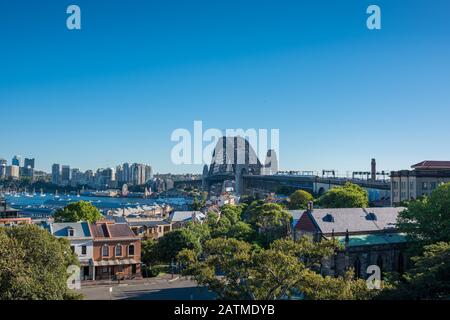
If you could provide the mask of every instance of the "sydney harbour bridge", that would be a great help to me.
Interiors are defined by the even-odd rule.
[[[334,186],[344,185],[348,180],[359,185],[367,190],[371,201],[387,200],[390,196],[390,183],[384,180],[378,180],[372,176],[372,179],[354,179],[330,177],[320,177],[316,175],[278,174],[278,160],[275,150],[267,150],[265,162],[261,162],[248,140],[239,136],[234,137],[224,137],[220,138],[213,152],[210,166],[205,165],[203,169],[202,181],[191,181],[190,183],[200,185],[204,191],[210,193],[212,185],[220,185],[230,181],[234,183],[234,190],[237,195],[260,193],[276,192],[282,188],[286,188],[289,190],[296,190],[301,189],[316,195],[322,194]]]

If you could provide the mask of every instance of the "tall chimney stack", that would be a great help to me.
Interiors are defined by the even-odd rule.
[[[376,180],[376,160],[373,158],[371,161],[371,180],[374,181]]]

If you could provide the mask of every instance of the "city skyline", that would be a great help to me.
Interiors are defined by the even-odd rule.
[[[370,158],[376,158],[380,169],[389,170],[407,169],[413,164],[425,160],[450,160],[450,150],[444,148],[450,135],[449,118],[450,46],[447,40],[450,23],[448,16],[450,5],[447,1],[433,1],[433,6],[421,2],[401,1],[377,1],[382,13],[382,30],[367,30],[366,23],[368,1],[271,2],[265,1],[190,2],[174,1],[170,3],[132,1],[110,3],[76,0],[82,11],[82,30],[68,31],[65,24],[67,4],[44,0],[34,3],[19,1],[0,3],[0,35],[3,45],[0,62],[0,110],[7,111],[13,121],[4,121],[0,127],[0,136],[5,137],[0,144],[0,158],[20,153],[36,158],[36,169],[48,171],[53,163],[67,164],[82,170],[113,167],[130,159],[137,163],[150,163],[157,173],[202,173],[202,165],[174,165],[169,157],[172,148],[171,133],[180,127],[192,131],[193,120],[202,120],[206,128],[280,129],[280,170],[311,170],[334,169],[340,172],[369,169]]]

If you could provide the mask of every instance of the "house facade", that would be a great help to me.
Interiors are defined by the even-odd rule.
[[[172,229],[176,229],[185,227],[188,223],[192,222],[197,223],[203,223],[204,219],[207,218],[205,214],[199,211],[173,211],[170,215],[168,220],[172,225]]]
[[[308,237],[313,241],[320,241],[324,239],[336,239],[341,243],[343,249],[338,251],[334,256],[322,261],[321,272],[326,275],[343,275],[348,269],[352,268],[358,278],[366,278],[370,275],[366,273],[368,267],[374,265],[379,267],[381,272],[397,271],[401,273],[408,268],[408,260],[406,254],[406,237],[396,229],[395,225],[398,215],[404,208],[390,208],[356,208],[322,209],[311,209],[304,212],[296,224],[293,235],[296,240],[304,236]]]
[[[390,176],[391,184],[391,198],[392,204],[397,204],[402,202],[416,199],[423,196],[427,196],[441,184],[450,182],[450,161],[423,161],[410,167],[414,170],[407,170],[393,171]]]
[[[129,220],[128,224],[129,224],[131,229],[133,230],[134,234],[145,240],[150,239],[155,240],[160,238],[164,236],[168,232],[172,231],[172,224],[164,220],[154,220],[132,219],[134,220]]]
[[[80,281],[95,280],[93,253],[93,239],[90,228],[89,223],[85,222],[80,222],[78,223],[53,223],[49,225],[50,233],[58,238],[65,238],[69,240],[72,251],[76,254],[80,263]]]
[[[93,252],[94,280],[136,279],[141,277],[141,245],[140,238],[134,234],[128,224],[111,222],[99,222],[94,224],[90,224],[90,228],[93,236]]]

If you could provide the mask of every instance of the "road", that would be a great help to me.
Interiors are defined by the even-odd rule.
[[[205,289],[197,286],[196,282],[184,278],[172,279],[170,276],[161,277],[132,281],[118,285],[117,282],[110,285],[99,285],[84,287],[80,290],[86,300],[122,300],[126,299],[135,300],[207,300],[214,299],[214,294]],[[112,292],[110,294],[110,288],[112,288]]]

